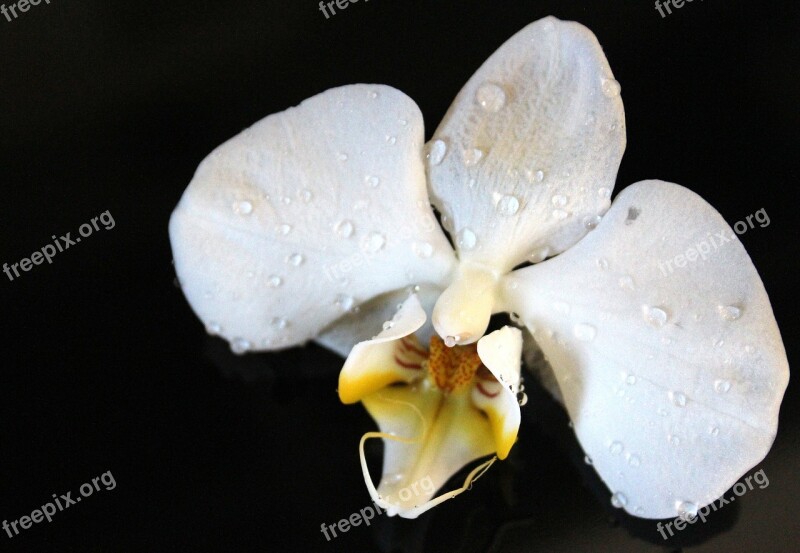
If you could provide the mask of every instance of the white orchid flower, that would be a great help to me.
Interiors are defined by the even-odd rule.
[[[391,491],[427,475],[440,487],[464,462],[493,453],[503,457],[515,438],[520,414],[513,397],[518,381],[519,333],[509,328],[484,336],[492,313],[515,313],[547,358],[580,443],[613,494],[613,504],[646,519],[689,515],[717,498],[766,455],[776,434],[779,406],[788,381],[788,363],[769,300],[750,258],[720,214],[694,193],[676,184],[650,180],[630,185],[609,204],[625,142],[625,122],[619,86],[594,35],[580,24],[547,18],[527,26],[498,49],[464,86],[425,150],[422,115],[412,100],[393,88],[377,85],[344,86],[314,96],[295,108],[268,117],[216,149],[199,167],[169,224],[176,269],[189,303],[210,331],[227,339],[236,352],[274,350],[315,340],[348,356],[339,384],[343,401],[363,401],[378,422],[387,443],[379,494],[364,470],[369,491],[402,516],[412,517],[442,499],[391,497]],[[476,391],[480,378],[504,391],[493,403]],[[384,331],[373,338],[412,285],[419,287]],[[429,196],[455,242],[454,252],[430,209]],[[689,260],[667,273],[658,265],[685,253]],[[713,254],[695,251],[694,244],[714,236]],[[434,335],[427,350],[425,312],[431,313]],[[466,350],[443,356],[440,342]],[[440,374],[459,375],[457,385]],[[481,464],[465,485],[486,467]]]

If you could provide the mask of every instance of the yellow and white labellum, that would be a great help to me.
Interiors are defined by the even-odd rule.
[[[520,409],[516,399],[519,381],[522,339],[520,330],[507,327],[487,335],[476,344],[448,347],[438,335],[432,336],[429,348],[424,347],[414,334],[425,322],[425,313],[416,295],[411,295],[379,335],[354,347],[340,375],[339,396],[345,404],[361,401],[378,424],[381,432],[368,432],[361,440],[360,455],[366,483],[373,500],[391,515],[413,518],[442,502],[466,490],[494,461],[494,457],[474,468],[461,488],[433,498],[435,491],[443,486],[449,478],[470,462],[489,455],[505,458],[516,440],[520,419]],[[381,482],[376,490],[367,470],[363,447],[365,441],[371,438],[384,438],[385,448]]]

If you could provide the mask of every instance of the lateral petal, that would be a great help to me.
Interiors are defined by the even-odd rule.
[[[328,90],[284,112],[269,116],[219,147],[202,162],[170,219],[170,234],[177,274],[190,305],[209,329],[230,341],[235,351],[277,349],[303,343],[355,307],[376,296],[414,283],[442,284],[453,266],[454,255],[429,206],[421,150],[424,138],[422,116],[412,100],[390,86],[354,85]]]
[[[696,194],[675,184],[647,180],[628,187],[621,193],[597,230],[560,256],[510,274],[504,281],[505,308],[519,314],[550,361],[580,443],[615,497],[615,505],[644,518],[666,518],[693,511],[716,500],[744,473],[764,458],[776,435],[779,407],[790,376],[785,351],[767,294],[751,260],[722,216]]]
[[[432,199],[445,218],[445,227],[454,234],[460,257],[504,272],[529,259],[537,261],[566,249],[583,237],[610,205],[609,200],[625,145],[625,123],[620,91],[598,41],[589,29],[579,24],[548,17],[530,24],[507,41],[486,61],[461,90],[428,145],[428,173]]]

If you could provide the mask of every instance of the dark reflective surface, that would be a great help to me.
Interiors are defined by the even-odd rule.
[[[407,92],[422,108],[430,135],[461,86],[492,51],[524,25],[547,14],[580,21],[596,32],[623,90],[629,139],[616,189],[652,176],[681,183],[704,196],[731,224],[764,207],[772,223],[741,236],[769,291],[792,365],[797,356],[797,153],[797,6],[778,2],[693,1],[662,20],[650,2],[423,2],[377,0],[355,4],[327,21],[313,1],[212,3],[204,1],[94,1],[41,3],[11,22],[0,16],[0,244],[1,262],[14,263],[108,209],[115,222],[12,282],[0,275],[3,344],[0,377],[0,519],[14,520],[105,472],[112,472],[118,487],[98,492],[11,540],[0,530],[1,551],[457,551],[794,551],[798,537],[798,402],[795,382],[789,384],[776,445],[761,466],[770,482],[664,542],[653,522],[628,517],[610,506],[608,492],[587,464],[561,409],[530,380],[520,440],[508,461],[496,464],[469,492],[413,521],[376,517],[369,527],[359,526],[328,542],[319,530],[369,505],[357,457],[358,440],[373,424],[361,407],[340,405],[335,392],[340,359],[318,347],[238,358],[221,341],[206,336],[173,281],[166,220],[200,160],[215,146],[267,114],[280,111],[330,87],[357,82],[387,83]],[[379,465],[380,445],[369,450],[370,464]]]

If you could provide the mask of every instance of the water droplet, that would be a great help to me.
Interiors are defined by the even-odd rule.
[[[637,380],[636,376],[632,374],[630,374],[626,377],[625,381],[627,385],[632,385],[636,384]]]
[[[733,321],[739,319],[742,313],[742,311],[740,307],[736,305],[729,305],[725,306],[721,305],[717,307],[719,313],[722,318],[729,321]]]
[[[613,79],[609,79],[603,78],[601,81],[601,87],[604,95],[611,98],[619,96],[621,90],[621,86],[617,80]]]
[[[397,144],[396,143],[397,139],[396,136],[388,135],[386,137],[386,142],[391,145]]]
[[[292,201],[290,197],[286,196],[285,196],[281,198],[281,201],[286,205],[292,204],[291,203]]]
[[[477,241],[477,237],[474,232],[470,229],[465,227],[457,235],[457,245],[459,249],[468,251],[474,249],[476,245]]]
[[[615,492],[611,497],[611,501],[612,505],[616,508],[621,508],[627,505],[628,500],[624,494],[620,492]]]
[[[599,197],[603,199],[609,199],[611,195],[611,191],[610,189],[605,187],[600,187],[597,192]]]
[[[292,226],[287,224],[281,224],[278,228],[278,232],[282,235],[287,235],[291,232],[292,228]]]
[[[309,203],[313,197],[313,193],[308,189],[303,189],[299,194],[299,195],[301,199],[304,203]]]
[[[518,198],[512,195],[503,195],[498,201],[496,205],[496,209],[499,214],[505,216],[513,216],[518,212],[520,205]]]
[[[376,99],[378,97],[378,93],[379,92],[370,90],[368,93],[368,97],[372,99]]]
[[[723,379],[719,379],[714,381],[714,388],[717,393],[722,394],[726,393],[730,390],[731,386],[731,382]]]
[[[463,151],[463,160],[465,165],[469,167],[477,165],[484,158],[484,153],[481,149],[477,148],[468,148]]]
[[[206,326],[206,330],[209,335],[218,335],[222,332],[222,328],[221,325],[215,322],[211,321]]]
[[[629,225],[633,223],[638,217],[640,213],[639,209],[634,207],[630,207],[627,214],[626,218],[624,222],[625,225]]]
[[[609,449],[610,453],[613,455],[617,455],[621,454],[624,448],[623,444],[619,441],[615,441],[610,444]]]
[[[744,347],[745,352],[751,354],[755,352],[755,348],[751,345],[750,346],[749,344]]]
[[[384,331],[389,330],[392,328],[393,328],[394,324],[392,321],[385,321],[382,326],[382,328]]]
[[[552,204],[557,207],[562,207],[566,205],[568,200],[569,199],[565,196],[561,194],[555,194],[551,199]]]
[[[241,200],[233,204],[233,208],[234,212],[240,215],[247,215],[251,214],[253,210],[253,206],[251,202],[246,200]]]
[[[692,520],[697,517],[698,511],[698,507],[695,503],[687,501],[678,501],[675,506],[679,516],[685,520]]]
[[[599,257],[601,258],[597,258],[596,263],[599,269],[604,270],[608,269],[609,265],[609,263],[607,259],[603,257]]]
[[[268,277],[268,282],[270,287],[275,288],[279,287],[282,285],[283,281],[281,277],[277,275],[273,274]]]
[[[657,411],[658,415],[664,417],[668,416],[668,414],[667,410],[663,408],[659,408]]]
[[[286,262],[293,266],[297,267],[303,264],[304,260],[304,256],[298,253],[294,253],[286,257]]]
[[[713,436],[717,436],[719,433],[719,428],[714,426],[709,428],[709,434],[711,434]]]
[[[362,249],[369,253],[375,253],[379,251],[384,247],[386,243],[386,239],[384,235],[378,232],[371,232],[362,242]]]
[[[592,459],[587,455],[585,455],[584,459],[584,463],[587,465],[591,466],[593,463]]]
[[[476,90],[476,101],[484,110],[491,113],[495,113],[501,110],[504,106],[506,102],[506,95],[503,89],[498,85],[491,83],[484,83]]]
[[[455,346],[460,340],[458,336],[449,336],[445,337],[444,342],[446,346],[451,348]]]
[[[352,296],[344,294],[338,294],[334,300],[334,304],[340,309],[345,312],[350,312],[354,305],[354,299]]]
[[[530,254],[528,258],[531,263],[537,263],[542,261],[546,259],[550,252],[549,246],[545,246],[535,250]]]
[[[335,225],[334,230],[337,235],[341,238],[348,238],[352,236],[354,229],[353,223],[349,220],[342,220]]]
[[[676,391],[669,391],[668,395],[671,401],[675,406],[680,407],[685,407],[687,400],[686,396],[682,392]]]
[[[377,188],[380,184],[380,178],[376,176],[372,175],[367,175],[365,178],[365,182],[369,187],[373,188]]]
[[[339,153],[338,156],[338,160],[344,162],[348,160],[348,155],[345,153]]]
[[[630,290],[635,290],[635,286],[633,278],[629,275],[623,275],[618,280],[619,287]]]
[[[670,434],[669,436],[668,434],[668,440],[671,445],[675,446],[679,446],[681,441],[679,437],[675,435]]]
[[[596,215],[592,216],[588,216],[584,217],[583,222],[584,227],[590,230],[594,230],[598,226],[602,219],[601,215]]]
[[[428,150],[427,157],[430,164],[434,166],[439,165],[443,160],[447,152],[447,144],[442,140],[438,139],[430,143]]]
[[[520,407],[524,406],[526,405],[528,401],[528,397],[526,393],[524,392],[519,392],[517,395],[517,401]]]
[[[527,170],[526,175],[530,183],[539,183],[543,181],[545,177],[544,171],[540,170]]]
[[[563,210],[557,209],[552,211],[552,216],[557,220],[562,220],[568,217],[569,214],[565,211]]]
[[[662,327],[667,322],[668,316],[665,310],[659,307],[644,305],[642,307],[643,317],[648,323],[657,328]]]
[[[641,462],[641,460],[639,456],[634,454],[628,456],[628,464],[632,467],[636,467],[640,466]]]
[[[431,257],[433,253],[433,247],[430,243],[426,242],[414,242],[412,248],[414,252],[417,256],[421,258],[426,259]]]
[[[285,329],[288,325],[287,319],[280,317],[273,317],[270,321],[270,325],[274,328],[281,330]]]
[[[589,324],[585,323],[579,323],[574,326],[573,331],[574,334],[577,339],[584,342],[591,342],[595,338],[597,331],[595,327]]]
[[[241,355],[247,352],[251,348],[251,344],[248,340],[241,338],[234,338],[230,343],[230,348],[233,353],[237,355]]]

